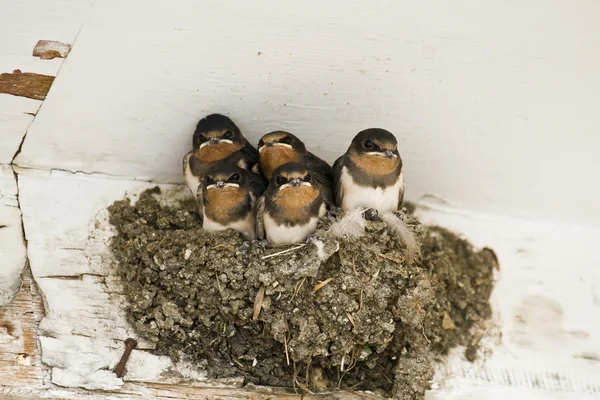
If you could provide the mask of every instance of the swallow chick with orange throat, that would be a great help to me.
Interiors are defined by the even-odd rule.
[[[332,175],[332,167],[326,162],[307,150],[304,143],[297,136],[285,131],[273,131],[263,136],[258,143],[259,161],[254,170],[256,172],[260,171],[266,179],[270,181],[275,170],[282,165],[292,162],[297,162],[306,165],[311,172],[315,182],[319,187],[327,206],[333,206]]]
[[[274,170],[270,184],[266,192],[259,200],[257,211],[257,235],[260,240],[266,238],[270,244],[289,244],[303,241],[316,230],[318,219],[326,214],[325,201],[312,173],[305,165],[297,163],[287,163]]]
[[[201,119],[197,125],[193,137],[193,149],[184,156],[183,163],[183,170],[186,183],[193,195],[196,195],[204,175],[209,168],[225,160],[246,169],[252,168],[258,161],[258,152],[245,138],[235,123],[229,117],[219,114],[211,114]]]
[[[266,188],[266,181],[259,175],[253,173],[234,164],[221,163],[207,170],[202,183],[202,204],[203,222],[202,226],[206,231],[213,232],[232,229],[241,233],[246,240],[252,240],[256,238],[255,219],[257,200]]]
[[[336,160],[334,164],[334,194],[336,205],[345,211],[349,211],[359,207],[370,208],[380,212],[395,211],[399,209],[403,201],[405,185],[402,160],[398,151],[397,141],[394,135],[385,129],[373,128],[362,131],[355,136],[346,153]]]

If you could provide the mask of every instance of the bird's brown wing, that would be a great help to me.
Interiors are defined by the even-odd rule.
[[[260,175],[251,172],[247,175],[249,175],[249,181],[250,191],[256,199],[264,193],[268,186],[268,182]]]
[[[343,194],[342,195],[341,180],[341,175],[343,167],[345,155],[341,155],[334,163],[333,168],[333,196],[336,206],[341,207],[342,198]]]
[[[325,202],[327,207],[330,208],[334,206],[333,191],[332,185],[333,183],[333,172],[332,168],[328,163],[311,153],[307,153],[303,161],[312,172],[319,186],[323,199]]]
[[[264,240],[266,235],[265,233],[264,222],[265,202],[265,198],[266,197],[262,196],[258,198],[256,209],[256,235],[259,240]]]
[[[240,150],[243,158],[247,165],[246,169],[252,169],[252,167],[258,163],[259,159],[259,154],[257,150],[256,150],[247,140],[245,144]]]

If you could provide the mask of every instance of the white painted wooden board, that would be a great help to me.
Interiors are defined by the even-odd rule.
[[[493,212],[587,223],[600,223],[599,186],[592,184],[600,170],[600,136],[600,73],[600,2],[585,0],[514,1],[440,0],[428,2],[376,0],[283,2],[272,0],[253,1],[181,0],[161,2],[104,0],[96,3],[44,106],[32,126],[18,163],[24,166],[76,170],[172,182],[181,180],[180,159],[191,146],[191,135],[196,119],[210,112],[224,112],[232,116],[253,143],[268,130],[284,128],[298,134],[314,152],[332,162],[346,148],[351,137],[361,129],[378,125],[397,134],[406,166],[407,198],[414,201],[429,192],[456,206]]]
[[[500,259],[501,268],[492,298],[494,318],[488,325],[490,334],[483,342],[482,359],[473,365],[463,360],[461,351],[456,351],[446,364],[438,366],[434,389],[428,399],[500,399],[502,394],[519,399],[585,400],[600,397],[600,321],[593,317],[600,314],[600,272],[595,267],[600,261],[594,250],[594,243],[600,235],[600,229],[559,223],[536,223],[524,220],[452,210],[429,202],[422,204],[419,214],[426,223],[438,223],[463,233],[478,246],[492,246]],[[22,170],[20,174],[21,201],[28,240],[31,269],[46,299],[47,313],[39,328],[43,361],[52,367],[52,381],[62,386],[115,389],[123,384],[109,372],[121,355],[123,337],[135,336],[118,305],[121,295],[111,277],[110,259],[106,246],[110,234],[105,207],[126,194],[136,194],[152,184],[56,171],[48,172]],[[176,368],[167,360],[136,349],[127,379],[161,382],[160,371]],[[187,194],[186,189],[164,186],[174,194]]]
[[[20,288],[21,284],[20,276],[26,262],[26,251],[22,233],[21,212],[18,205],[17,192],[17,184],[11,167],[0,165],[0,306],[3,306],[11,302]]]
[[[29,125],[33,119],[41,104],[41,101],[32,99],[4,94],[0,94],[0,164],[10,164],[18,150]]]
[[[600,292],[600,255],[596,250],[600,229],[595,227],[545,222],[538,222],[456,210],[427,199],[420,204],[417,214],[423,222],[448,227],[461,233],[479,247],[488,246],[496,251],[501,267],[492,296],[493,321],[489,326],[492,333],[498,330],[502,340],[498,343],[494,333],[484,343],[484,348],[493,350],[474,364],[463,362],[460,354],[455,354],[445,366],[437,371],[436,382],[440,395],[431,399],[499,399],[504,398],[533,399],[577,399],[600,398]]]
[[[42,60],[31,55],[38,40],[53,40],[71,44],[91,10],[93,2],[92,0],[55,0],[51,1],[33,0],[22,0],[16,1],[0,0],[0,38],[0,73],[11,72],[16,69],[23,71],[55,76],[60,68],[64,59]]]
[[[32,273],[45,298],[46,314],[39,327],[42,361],[52,369],[52,382],[60,386],[112,390],[120,387],[124,384],[112,371],[122,355],[124,339],[137,336],[126,320],[125,312],[120,305],[125,299],[110,273],[112,264],[107,249],[108,241],[112,233],[108,225],[106,207],[129,192],[135,194],[149,186],[142,182],[96,178],[66,173],[41,171],[19,171],[20,199],[24,217],[23,221],[28,241],[28,255]],[[173,366],[170,359],[135,350],[128,366],[127,380],[156,380],[160,373]],[[138,338],[138,349],[153,348],[151,344]]]

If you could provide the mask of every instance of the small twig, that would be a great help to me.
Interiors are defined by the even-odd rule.
[[[297,250],[306,246],[306,244],[304,244],[288,249],[284,250],[279,252],[264,256],[261,258],[262,260],[274,257],[291,252]]]
[[[252,319],[253,322],[257,321],[259,314],[260,314],[264,298],[264,295],[265,289],[264,285],[261,285],[256,296],[254,303],[254,310],[253,314]]]
[[[360,294],[359,304],[359,308],[358,311],[362,310],[363,306],[363,287],[361,287]]]
[[[217,284],[218,289],[221,296],[222,298],[222,290],[218,274],[215,270],[215,273]]]
[[[430,344],[431,346],[431,342],[425,334],[424,330],[424,326],[422,326],[422,333],[426,340],[427,340],[429,346]]]
[[[288,349],[287,342],[287,331],[286,334],[284,336],[284,345],[285,349],[286,361],[288,366],[290,365]],[[294,363],[294,367],[295,369],[295,365]]]
[[[292,297],[290,301],[294,299],[299,292],[300,290],[307,278],[307,276],[304,276],[302,280],[296,286]]]
[[[335,278],[331,277],[321,282],[314,286],[313,291],[314,294],[316,292],[320,289],[329,283]]]
[[[356,326],[354,321],[352,317],[349,312],[346,312],[346,314],[349,320],[353,326],[354,329],[356,329]]]
[[[402,264],[406,259],[407,258],[398,259],[400,258],[395,258],[385,254],[378,254],[379,257],[392,261],[398,264]]]
[[[382,372],[382,374],[387,381],[391,384],[393,383],[390,379],[385,373],[386,372]]]

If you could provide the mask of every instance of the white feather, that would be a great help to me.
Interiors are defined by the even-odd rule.
[[[347,213],[339,220],[335,222],[330,226],[329,231],[334,237],[339,237],[358,238],[364,235],[365,231],[366,222],[363,216],[365,209],[361,208],[355,208],[355,209]]]
[[[317,255],[320,260],[323,261],[327,258],[326,257],[324,249],[324,245],[323,241],[317,239],[313,239],[312,242],[316,248],[317,252]]]
[[[386,212],[380,214],[381,219],[385,221],[395,235],[402,239],[405,244],[407,248],[407,256],[410,262],[415,260],[418,255],[419,251],[419,246],[413,233],[401,218],[400,218],[392,212]]]

